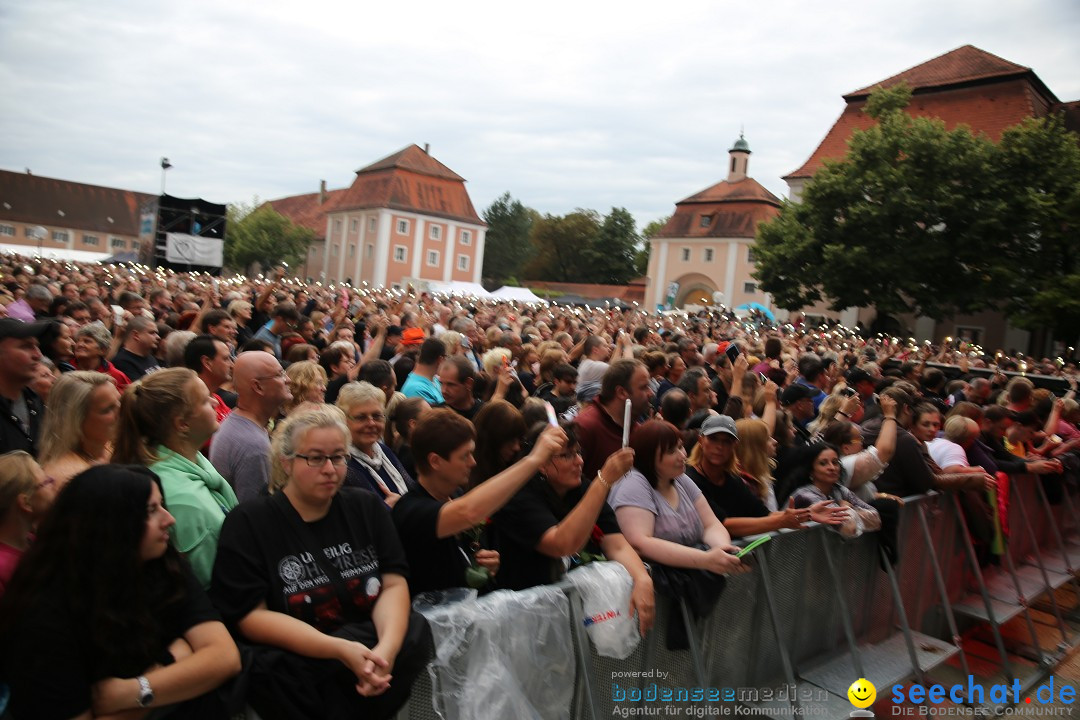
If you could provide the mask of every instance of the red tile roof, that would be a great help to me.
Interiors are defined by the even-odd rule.
[[[98,186],[4,170],[0,170],[0,217],[10,221],[131,236],[139,235],[139,209],[144,203],[153,200],[155,196],[133,191]]]
[[[422,149],[415,143],[397,152],[357,171],[357,174],[381,170],[396,169],[409,170],[421,174],[462,182],[466,180],[455,173]]]
[[[327,208],[331,207],[345,190],[341,189],[327,192],[321,204],[319,200],[320,196],[319,192],[293,196],[267,202],[275,211],[289,218],[293,223],[310,229],[315,232],[317,238],[324,239],[326,230],[326,216]]]
[[[932,87],[936,88],[997,78],[1013,77],[1032,73],[1031,69],[1011,62],[970,45],[965,45],[871,85],[844,95],[845,100],[864,98],[877,87],[889,87],[904,82],[913,90]]]
[[[1030,117],[1043,117],[1053,109],[1065,109],[1067,123],[1075,120],[1070,102],[1062,105],[1031,69],[1008,61],[970,45],[965,45],[879,82],[845,95],[847,105],[840,117],[805,163],[784,179],[811,177],[826,159],[840,160],[847,153],[847,143],[853,131],[869,128],[874,122],[861,112],[869,93],[879,87],[890,87],[902,82],[912,88],[913,95],[907,111],[914,116],[942,118],[950,129],[964,124],[996,141],[1005,129]]]
[[[778,213],[782,201],[752,178],[748,177],[735,182],[722,181],[675,204],[677,210],[655,237],[662,238],[706,238],[755,237],[757,225],[770,220]],[[709,218],[708,226],[702,226],[701,219],[704,215]]]
[[[376,208],[388,208],[481,225],[485,224],[477,214],[464,185],[465,180],[414,144],[357,171],[351,187],[329,191],[323,203],[319,203],[319,192],[269,201],[276,211],[315,231],[320,239],[325,237],[327,213]]]

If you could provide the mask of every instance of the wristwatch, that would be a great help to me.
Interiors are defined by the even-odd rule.
[[[137,701],[138,707],[143,708],[149,707],[154,702],[154,692],[148,680],[145,676],[138,676],[136,680],[139,686],[139,693]]]

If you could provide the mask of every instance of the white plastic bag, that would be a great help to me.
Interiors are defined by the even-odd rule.
[[[602,656],[622,660],[627,658],[637,647],[641,639],[637,620],[629,611],[633,582],[625,568],[617,562],[592,562],[573,571],[567,577],[582,598],[586,632],[598,654]]]

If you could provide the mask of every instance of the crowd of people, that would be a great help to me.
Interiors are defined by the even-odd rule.
[[[1074,361],[1006,357],[963,342],[933,346],[831,326],[782,325],[722,312],[651,313],[639,308],[556,306],[302,282],[283,275],[221,278],[128,265],[80,264],[7,256],[0,260],[0,659],[14,717],[106,717],[169,705],[178,716],[225,717],[247,703],[264,718],[393,716],[432,653],[430,630],[410,604],[415,595],[457,588],[520,590],[557,581],[577,565],[602,558],[622,565],[633,583],[628,607],[644,633],[652,626],[656,593],[695,592],[715,603],[728,575],[749,571],[732,539],[821,523],[849,538],[876,531],[888,556],[902,498],[932,490],[958,493],[980,561],[993,564],[1002,551],[1010,475],[1039,474],[1052,502],[1074,482],[1080,436]],[[1064,397],[1034,386],[1023,371],[1061,378]]]

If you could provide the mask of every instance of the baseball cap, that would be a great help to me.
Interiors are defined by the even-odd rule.
[[[419,328],[406,328],[402,334],[402,345],[407,346],[422,344],[425,338],[423,330]]]
[[[713,415],[706,419],[701,425],[700,434],[704,436],[711,436],[717,433],[725,433],[730,435],[737,440],[738,436],[734,420],[730,416],[724,415]]]
[[[15,338],[26,338],[31,337],[40,338],[48,329],[51,322],[42,322],[28,323],[12,318],[0,318],[0,339]]]
[[[789,406],[801,400],[814,397],[815,393],[812,389],[798,383],[793,383],[784,389],[780,398],[780,404],[783,406]]]

